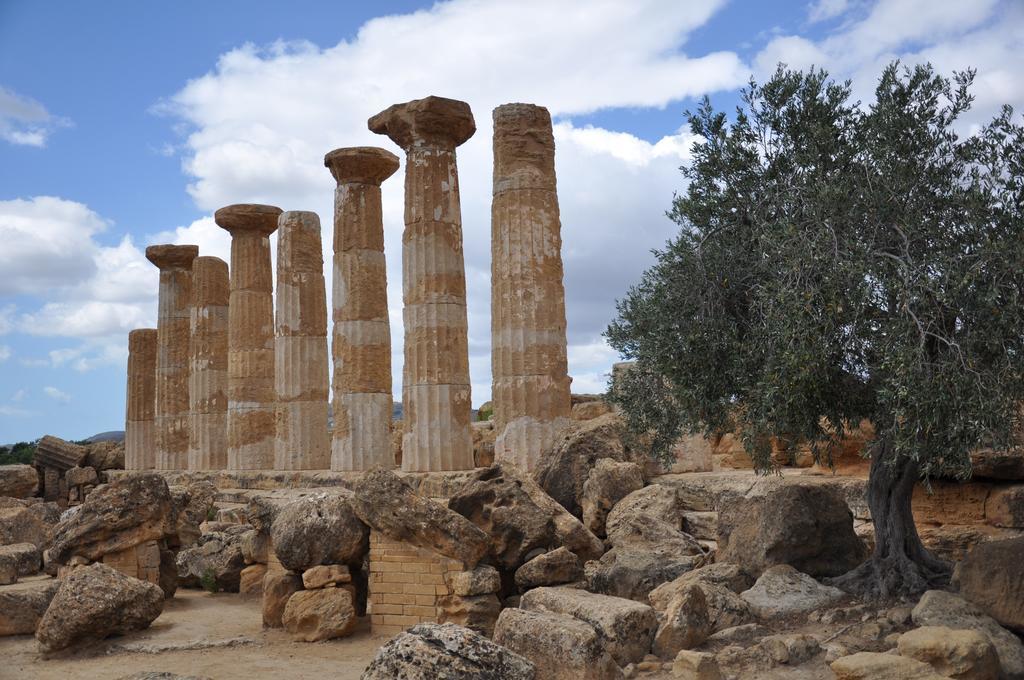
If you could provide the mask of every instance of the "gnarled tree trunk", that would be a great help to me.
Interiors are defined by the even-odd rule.
[[[951,565],[933,556],[923,545],[917,532],[911,509],[912,494],[919,477],[919,469],[916,462],[905,458],[893,461],[891,447],[884,441],[879,443],[873,453],[868,482],[867,499],[875,530],[875,547],[873,555],[856,569],[832,580],[832,584],[848,592],[871,599],[891,599],[919,594],[925,590],[942,587],[948,584],[951,573]]]

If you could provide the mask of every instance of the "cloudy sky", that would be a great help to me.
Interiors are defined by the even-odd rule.
[[[216,208],[230,203],[259,202],[318,212],[329,252],[333,181],[321,162],[325,152],[340,146],[377,145],[396,150],[388,139],[367,132],[366,118],[393,103],[435,94],[469,101],[477,120],[478,133],[458,150],[469,297],[470,344],[474,405],[489,398],[489,219],[492,107],[521,100],[547,106],[554,117],[563,234],[570,368],[576,392],[600,391],[615,357],[601,340],[615,303],[677,228],[663,215],[682,183],[678,170],[693,143],[682,114],[706,94],[717,107],[732,108],[749,77],[763,78],[780,60],[794,67],[825,66],[838,78],[852,78],[857,94],[867,102],[882,66],[890,60],[930,61],[943,71],[977,66],[975,123],[1008,102],[1024,112],[1024,5],[1018,0],[823,0],[767,3],[759,0],[551,0],[342,3],[184,0],[172,3],[0,0],[0,444],[51,433],[74,439],[123,426],[127,332],[156,324],[157,271],[142,257],[145,245],[168,242],[199,244],[202,253],[227,258],[229,240],[210,218]],[[384,185],[385,225],[396,379],[400,380],[402,180],[398,174]]]

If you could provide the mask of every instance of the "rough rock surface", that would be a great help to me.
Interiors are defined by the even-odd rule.
[[[523,657],[465,628],[451,624],[419,624],[392,639],[381,647],[374,659],[363,673],[362,680],[394,680],[398,678],[405,680],[541,680],[532,663]]]
[[[501,603],[496,594],[482,594],[471,596],[450,595],[442,598],[437,602],[442,611],[438,617],[438,623],[451,623],[468,628],[487,637],[491,637],[497,619],[501,610]]]
[[[522,596],[520,607],[527,610],[551,612],[575,617],[593,626],[603,641],[608,651],[618,664],[623,665],[641,661],[650,650],[657,627],[657,615],[651,607],[631,600],[603,595],[566,587],[543,587],[531,590]]]
[[[215,531],[202,534],[193,546],[179,552],[176,560],[179,582],[183,586],[206,585],[205,581],[213,578],[218,589],[227,592],[238,592],[240,585],[240,573],[246,566],[242,551],[242,543],[246,535],[255,532],[249,525],[236,524],[227,526],[224,531]]]
[[[577,555],[581,562],[599,558],[604,552],[604,544],[599,538],[586,528],[580,520],[571,514],[559,503],[545,492],[531,476],[520,475],[519,480],[522,488],[531,498],[535,504],[552,517],[556,536],[557,544],[564,546]]]
[[[691,649],[702,644],[714,631],[704,592],[699,586],[694,584],[681,588],[662,613],[659,626],[654,639],[653,650],[656,655],[665,659],[674,658],[682,649]]]
[[[541,586],[551,586],[574,582],[583,577],[583,570],[576,555],[563,546],[553,551],[541,554],[528,561],[515,571],[514,578],[516,586],[522,591]]]
[[[125,469],[125,443],[121,441],[102,441],[87,445],[87,453],[83,465],[94,468],[98,472],[114,469]]]
[[[277,628],[283,626],[282,617],[288,601],[294,593],[301,591],[303,587],[301,576],[290,572],[278,571],[269,571],[264,578],[262,590],[262,621],[264,627]]]
[[[944,676],[966,680],[997,680],[1000,672],[999,658],[994,647],[988,637],[979,632],[970,630],[956,630],[944,627],[925,626],[905,633],[898,639],[898,649],[901,656],[908,657],[927,663],[937,672]]]
[[[555,543],[556,537],[552,516],[535,504],[514,473],[507,474],[499,464],[479,471],[449,500],[448,507],[466,518],[490,536],[491,555],[497,564],[506,569],[516,569],[527,560],[527,555],[538,550],[546,550]]]
[[[769,490],[764,494],[746,498],[722,507],[718,520],[718,560],[742,565],[756,575],[773,565],[788,564],[814,577],[837,576],[851,570],[868,556],[862,540],[854,533],[852,513],[844,500],[837,494],[824,486],[788,484]]]
[[[178,544],[183,547],[188,547],[195,543],[201,533],[200,526],[206,521],[210,511],[214,506],[217,490],[213,483],[208,481],[198,481],[184,487],[176,486],[169,488],[176,511]]]
[[[39,572],[41,564],[41,553],[38,547],[31,543],[19,543],[0,546],[0,584],[4,574],[12,574],[15,578],[29,575]]]
[[[942,626],[959,630],[964,629],[977,631],[987,636],[995,647],[1001,664],[1004,677],[1024,679],[1024,645],[1018,637],[998,624],[994,619],[984,613],[980,608],[958,596],[944,591],[931,590],[925,593],[912,611],[912,619],[916,626]]]
[[[463,597],[497,593],[501,588],[501,577],[497,570],[490,566],[482,565],[470,571],[448,572],[445,576],[446,582],[453,594]]]
[[[58,589],[60,582],[54,579],[35,582],[23,582],[14,587],[0,589],[0,637],[15,635],[30,635],[34,634],[41,619]]]
[[[701,590],[704,598],[712,633],[747,624],[752,618],[750,608],[746,601],[737,594],[752,585],[752,581],[738,566],[725,563],[716,563],[692,571],[651,591],[649,599],[654,609],[662,614],[678,606],[675,601],[683,597],[689,588],[695,587]]]
[[[509,608],[502,611],[494,630],[493,641],[521,655],[534,664],[539,678],[554,680],[574,680],[581,678],[596,680],[617,680],[625,676],[607,652],[600,637],[592,626],[574,617],[542,611],[529,611],[517,608]]]
[[[633,492],[642,488],[644,483],[642,469],[637,464],[629,462],[620,462],[613,459],[605,458],[598,460],[590,472],[582,490],[581,506],[584,525],[599,537],[605,536],[605,524],[608,513],[618,502]]]
[[[722,675],[718,662],[712,654],[705,652],[700,652],[689,650],[681,650],[673,661],[672,672],[674,677],[684,680],[722,680]]]
[[[16,506],[4,508],[0,508],[0,544],[31,543],[41,548],[45,547],[50,541],[56,524],[54,514],[43,511],[45,507],[53,507],[52,503],[40,503],[29,506]]]
[[[1015,539],[982,543],[976,546],[957,567],[956,576],[961,596],[979,607],[1003,626],[1024,633],[1024,537]]]
[[[318,565],[306,570],[302,575],[302,579],[305,589],[310,590],[332,586],[343,583],[350,583],[352,580],[351,574],[348,567],[344,565]]]
[[[829,664],[837,680],[940,680],[945,677],[935,672],[928,664],[909,658],[895,655],[871,652],[862,652],[839,658]]]
[[[239,593],[244,596],[251,597],[260,597],[262,594],[262,584],[268,569],[265,564],[250,564],[241,570],[239,578]]]
[[[98,563],[76,569],[62,579],[60,586],[40,622],[35,635],[44,653],[60,650],[86,640],[100,640],[112,634],[121,634],[146,628],[161,614],[164,603],[164,593],[158,586],[126,576],[108,566]]]
[[[38,474],[33,466],[20,464],[0,465],[0,497],[29,498],[35,495],[38,489]]]
[[[344,588],[324,588],[315,590],[305,590],[294,593],[288,600],[283,613],[282,620],[283,626],[295,639],[313,642],[341,637],[351,634],[357,621],[351,592]]]
[[[175,534],[176,526],[169,489],[163,478],[154,472],[122,477],[111,483],[96,488],[86,499],[74,515],[61,521],[56,527],[53,540],[47,551],[50,560],[58,564],[66,564],[74,555],[93,561],[108,553],[121,551],[150,540],[159,540]]]
[[[355,483],[352,505],[357,516],[365,523],[393,540],[408,542],[463,562],[469,568],[474,567],[490,551],[490,543],[486,533],[464,517],[440,504],[418,495],[393,472],[377,469],[367,473]]]
[[[764,619],[809,613],[815,610],[831,606],[846,597],[845,593],[837,588],[821,584],[809,575],[800,572],[788,565],[778,565],[769,568],[759,577],[752,588],[741,593],[742,599],[746,601],[755,615]]]
[[[286,568],[301,572],[319,564],[360,564],[369,549],[369,528],[353,510],[353,494],[340,490],[336,492],[315,494],[295,500],[280,509],[273,521],[271,533],[274,550],[279,560]]]

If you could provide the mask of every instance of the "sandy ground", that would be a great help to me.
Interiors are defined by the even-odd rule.
[[[0,638],[0,680],[112,680],[141,671],[161,671],[209,677],[213,680],[297,680],[329,677],[340,680],[357,679],[387,638],[369,634],[368,621],[363,621],[355,636],[318,643],[296,643],[283,630],[262,630],[259,598],[244,598],[236,594],[213,594],[192,590],[179,590],[173,599],[167,602],[163,613],[149,629],[106,641],[98,645],[58,658],[43,659],[39,656],[34,638],[26,636]]]

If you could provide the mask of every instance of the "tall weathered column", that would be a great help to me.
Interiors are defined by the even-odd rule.
[[[403,236],[404,359],[403,382],[403,471],[426,471],[469,469],[474,465],[470,427],[470,396],[465,278],[460,204],[455,149],[475,133],[475,123],[469,106],[463,102],[434,96],[389,107],[369,120],[370,131],[388,136],[407,153],[405,185],[405,230]]]
[[[276,429],[274,468],[278,470],[327,470],[330,464],[328,413],[329,383],[326,301],[320,221],[313,211],[289,211],[281,214],[278,222],[275,351]]]
[[[227,403],[229,274],[227,263],[219,258],[202,256],[193,261],[193,296],[190,319],[191,336],[190,355],[189,393],[192,420],[189,443],[188,466],[189,470],[224,470],[227,465]]]
[[[155,396],[158,329],[135,329],[129,333],[128,348],[126,404],[125,448],[125,468],[129,470],[145,470],[155,468]]]
[[[155,404],[155,468],[165,470],[183,470],[187,468],[190,421],[189,407],[188,360],[190,331],[191,275],[192,263],[199,253],[196,245],[156,245],[146,248],[146,258],[160,269],[158,304],[158,327]]]
[[[327,154],[324,162],[336,180],[333,249],[333,386],[334,424],[331,467],[335,470],[367,470],[378,465],[387,468],[395,466],[390,441],[392,394],[391,348],[380,184],[399,168],[398,157],[383,149],[371,147],[339,148]]]
[[[550,113],[543,107],[527,104],[505,104],[494,109],[492,228],[492,399],[494,404],[495,458],[531,471],[540,455],[571,421],[570,379],[567,370],[566,327],[559,212],[554,161],[554,143]]]
[[[269,235],[276,230],[281,209],[273,206],[253,204],[237,204],[218,209],[215,214],[215,222],[231,234],[228,360],[227,464],[228,470],[271,469],[274,463],[275,416],[274,363],[274,322],[273,291]]]

